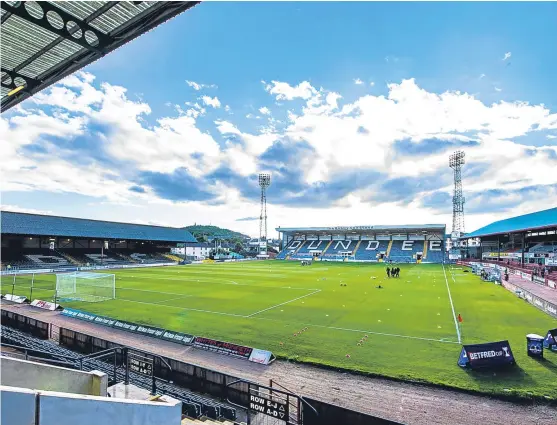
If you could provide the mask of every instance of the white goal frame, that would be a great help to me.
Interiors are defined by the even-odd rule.
[[[116,298],[115,289],[115,274],[84,272],[73,272],[69,273],[62,273],[56,274],[56,298],[67,298],[77,301],[98,302]]]

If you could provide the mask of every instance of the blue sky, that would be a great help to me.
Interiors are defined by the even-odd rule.
[[[557,205],[557,90],[555,79],[557,72],[557,3],[210,3],[202,4],[137,39],[2,116],[1,129],[8,143],[3,160],[3,208],[123,221],[181,225],[210,222],[256,235],[258,210],[257,171],[271,171],[273,182],[268,195],[270,226],[421,223],[450,223],[451,170],[446,166],[448,153],[461,148],[467,153],[464,187],[468,205],[467,225],[468,231],[499,218]]]

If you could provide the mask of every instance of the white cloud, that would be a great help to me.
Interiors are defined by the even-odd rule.
[[[266,107],[261,107],[260,109],[259,107],[259,112],[263,115],[270,115],[271,113],[270,109]]]
[[[502,90],[502,89],[495,86],[494,85],[494,90],[497,92],[501,92]]]
[[[52,215],[53,213],[52,211],[48,210],[44,210],[29,208],[20,207],[15,205],[6,205],[2,204],[1,206],[0,204],[0,210],[5,211],[16,212],[33,214],[48,215]]]
[[[353,80],[356,85],[363,85],[364,83],[361,79],[357,78]]]
[[[502,60],[504,61],[508,59],[512,56],[512,54],[509,50],[509,52],[506,52]]]
[[[546,135],[547,139],[557,139],[557,135],[547,135],[547,137]]]
[[[482,73],[479,77],[479,79],[484,79],[482,78],[486,77],[486,74]]]
[[[186,84],[195,90],[198,91],[205,88],[216,88],[218,87],[214,84],[203,84],[188,80],[185,80]]]
[[[2,157],[3,191],[42,191],[89,194],[112,202],[157,205],[143,216],[131,215],[142,220],[160,220],[148,214],[161,214],[160,219],[170,224],[182,225],[165,215],[170,201],[161,198],[146,184],[144,194],[130,193],[129,188],[141,173],[170,173],[184,167],[191,176],[201,179],[216,170],[229,168],[247,181],[263,167],[260,156],[279,142],[292,149],[302,142],[310,154],[296,156],[296,164],[285,164],[301,168],[305,182],[334,186],[337,174],[362,170],[375,170],[387,179],[400,177],[419,182],[425,174],[450,175],[446,155],[454,149],[453,141],[474,142],[465,148],[468,168],[482,163],[486,169],[481,176],[470,175],[465,178],[466,197],[496,187],[519,188],[528,185],[556,184],[557,148],[553,146],[522,146],[514,138],[545,130],[557,129],[557,115],[544,106],[521,102],[501,102],[485,104],[473,95],[456,91],[433,93],[421,88],[413,78],[389,84],[386,96],[363,95],[351,102],[342,102],[342,94],[315,88],[306,80],[296,85],[276,81],[264,85],[265,91],[278,100],[305,100],[301,107],[290,105],[282,110],[288,118],[278,130],[271,116],[264,122],[269,126],[248,132],[234,122],[213,118],[214,131],[201,130],[197,120],[204,114],[209,118],[221,104],[219,98],[201,97],[203,105],[211,106],[209,113],[202,105],[190,99],[175,107],[175,115],[148,120],[151,108],[145,101],[130,99],[125,88],[103,83],[95,87],[93,76],[81,72],[30,99],[9,115],[0,117],[0,131],[3,135]],[[410,213],[416,223],[450,219],[442,214],[435,217],[418,203],[427,190],[403,208],[393,202],[371,202],[381,192],[380,181],[370,181],[367,186],[355,189],[320,212],[304,207],[289,208],[275,205],[273,215],[282,225],[377,223],[393,224],[407,221]],[[217,223],[223,211],[230,211],[230,220],[245,216],[249,208],[257,208],[256,203],[243,199],[241,192],[222,176],[217,183],[204,183],[204,189],[216,194],[225,207],[209,206],[200,202],[188,202],[189,208],[202,218],[205,210]],[[101,152],[117,164],[108,167],[95,155],[76,155],[73,149],[77,138],[93,138],[95,154]],[[422,146],[432,146],[432,139],[440,147],[431,152],[418,153]],[[91,123],[99,124],[109,130],[92,134]],[[557,194],[548,193],[545,203],[557,203]],[[487,218],[471,215],[469,225]],[[535,197],[528,209],[541,205],[542,201]],[[263,116],[269,116],[267,107],[258,109]],[[407,150],[400,150],[401,140],[409,144]],[[450,182],[439,190],[452,191]],[[351,207],[351,214],[341,213],[345,207]],[[511,198],[520,203],[519,195],[509,194]],[[43,149],[27,151],[30,146]],[[231,226],[249,226],[248,222]],[[55,206],[47,205],[57,213]],[[548,140],[557,136],[547,135]]]
[[[370,81],[370,86],[372,86],[372,88],[375,84],[376,83],[372,81],[371,83]]]
[[[265,90],[272,95],[276,95],[276,100],[292,100],[296,98],[300,98],[306,100],[317,94],[317,90],[308,82],[304,81],[300,83],[296,86],[292,86],[285,82],[272,81],[270,84],[265,84]]]
[[[201,98],[204,104],[210,106],[211,106],[214,108],[220,108],[221,104],[220,100],[215,96],[216,97],[212,98],[208,96],[202,96]]]

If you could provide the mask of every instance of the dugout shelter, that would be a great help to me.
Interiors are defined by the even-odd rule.
[[[444,259],[446,226],[442,224],[424,224],[421,225],[346,226],[293,228],[280,227],[276,229],[279,233],[281,241],[281,250],[276,259],[331,261],[380,262],[387,261],[406,263],[418,263],[422,262],[441,263]]]

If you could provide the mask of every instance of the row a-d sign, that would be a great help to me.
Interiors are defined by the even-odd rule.
[[[262,413],[269,416],[287,421],[288,419],[288,405],[277,401],[271,400],[262,396],[250,395],[250,399],[249,410],[257,412]]]

